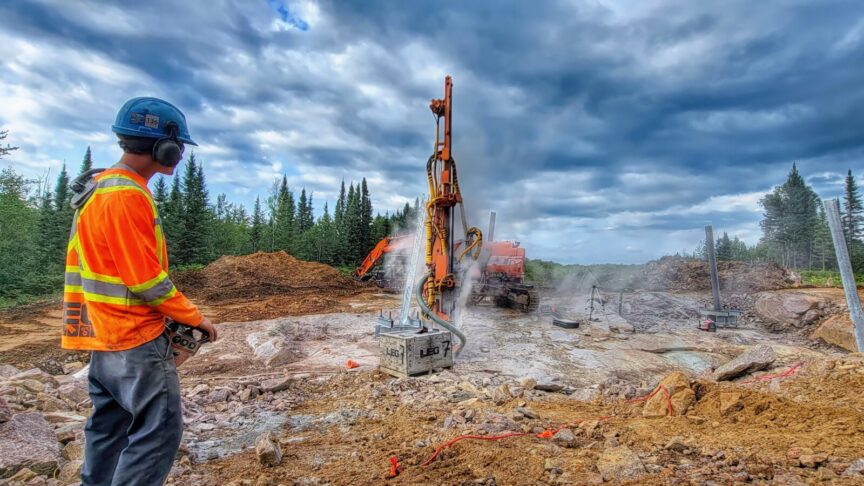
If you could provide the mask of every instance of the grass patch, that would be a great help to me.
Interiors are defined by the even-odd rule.
[[[35,295],[4,296],[0,298],[0,310],[12,309],[16,307],[42,303],[47,304],[54,303],[62,299],[62,291],[49,294]]]
[[[815,287],[842,287],[842,281],[838,271],[828,270],[801,270],[799,273],[802,279],[802,284]],[[864,275],[856,275],[855,277],[857,286],[864,286]]]

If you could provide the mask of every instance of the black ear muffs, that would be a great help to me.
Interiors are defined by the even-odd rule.
[[[152,158],[165,167],[176,167],[182,159],[183,151],[183,146],[177,139],[178,127],[175,122],[169,122],[166,126],[166,136],[157,140],[153,146],[152,153]]]

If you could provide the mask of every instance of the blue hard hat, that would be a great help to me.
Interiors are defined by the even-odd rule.
[[[137,97],[129,100],[121,107],[112,126],[112,132],[122,135],[150,138],[161,138],[167,135],[166,125],[171,122],[177,123],[177,139],[185,144],[198,145],[191,139],[184,114],[174,105],[161,99],[150,97]]]

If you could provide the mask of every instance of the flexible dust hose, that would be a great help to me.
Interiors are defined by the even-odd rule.
[[[423,294],[423,289],[430,275],[425,276],[427,277],[422,278],[416,288],[416,299],[422,313],[434,322],[452,333],[459,339],[460,343],[458,349],[454,348],[454,355],[458,355],[465,346],[467,342],[466,336],[451,324],[437,316],[426,303]]]

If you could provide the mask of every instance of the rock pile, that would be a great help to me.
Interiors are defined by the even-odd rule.
[[[9,484],[48,485],[58,485],[78,482],[83,458],[83,430],[90,408],[86,380],[78,380],[71,376],[53,376],[37,368],[21,371],[4,364],[0,370],[0,479],[6,479]]]

